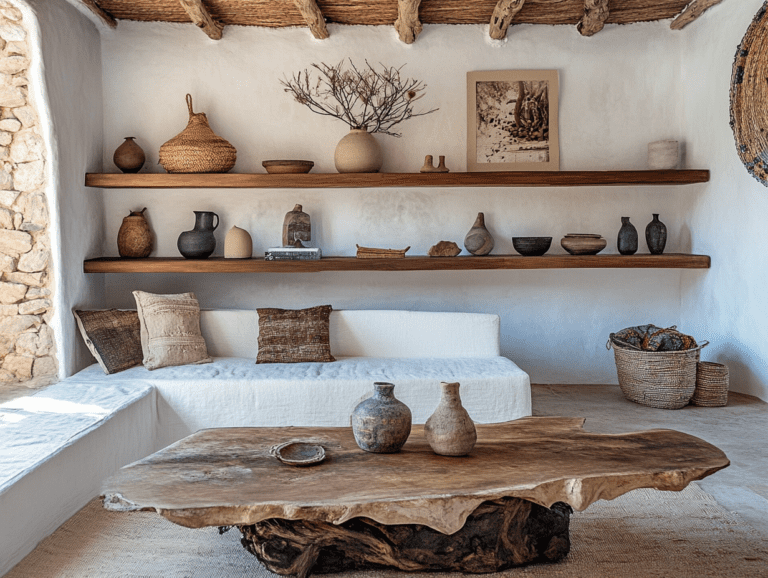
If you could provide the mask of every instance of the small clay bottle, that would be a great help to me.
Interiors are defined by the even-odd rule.
[[[136,137],[124,137],[125,141],[115,150],[113,157],[114,164],[124,173],[137,173],[142,167],[145,161],[145,154],[142,148],[132,140]]]
[[[462,406],[459,394],[459,382],[452,383],[441,382],[442,394],[438,407],[426,422],[424,428],[424,434],[432,449],[436,454],[450,456],[462,456],[468,454],[474,447],[477,437],[475,426],[466,409]]]
[[[633,224],[631,224],[628,217],[621,217],[622,225],[618,233],[617,242],[617,248],[620,254],[625,255],[631,255],[637,252],[638,248],[638,234],[636,229]]]
[[[153,247],[153,241],[152,234],[144,214],[146,207],[139,211],[131,211],[129,216],[125,217],[118,232],[117,242],[119,257],[130,258],[145,258],[149,256]]]
[[[667,228],[659,219],[659,214],[653,214],[653,220],[647,225],[645,233],[648,248],[651,254],[662,254],[666,245],[667,237]]]
[[[480,212],[477,217],[472,227],[467,234],[464,240],[464,245],[467,251],[474,255],[481,256],[489,254],[492,250],[494,245],[494,241],[492,236],[485,226],[484,217],[484,213]]]
[[[403,403],[394,397],[394,384],[383,382],[375,382],[373,395],[356,406],[351,415],[351,423],[354,437],[356,442],[361,449],[374,453],[397,453],[406,442],[411,430],[412,416],[410,409]]]

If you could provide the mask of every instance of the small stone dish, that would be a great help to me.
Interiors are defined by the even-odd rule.
[[[512,240],[513,246],[518,253],[524,256],[540,256],[545,254],[550,248],[552,237],[513,237]]]
[[[293,441],[274,446],[270,450],[270,454],[284,464],[295,466],[307,466],[322,462],[325,458],[325,449],[320,445],[303,442],[299,442]]]
[[[314,161],[300,160],[267,160],[262,161],[262,165],[269,174],[297,174],[310,172],[314,165]]]
[[[601,235],[595,234],[566,234],[561,241],[561,246],[569,253],[573,255],[595,255],[604,249],[608,243]]]

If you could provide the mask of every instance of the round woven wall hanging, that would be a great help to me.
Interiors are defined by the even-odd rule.
[[[738,153],[748,172],[764,185],[768,187],[768,81],[768,0],[755,16],[737,50],[733,67],[730,92],[730,106],[731,126],[733,130]]]

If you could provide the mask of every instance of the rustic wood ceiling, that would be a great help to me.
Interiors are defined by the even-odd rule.
[[[424,24],[489,24],[489,33],[494,38],[504,38],[510,24],[576,25],[581,35],[590,36],[600,31],[604,24],[624,24],[673,18],[672,28],[679,29],[722,0],[80,0],[112,28],[121,20],[177,22],[195,22],[210,38],[221,39],[223,28],[228,25],[243,25],[273,27],[308,27],[317,38],[328,38],[326,24],[369,25],[394,25],[404,43],[414,42]]]

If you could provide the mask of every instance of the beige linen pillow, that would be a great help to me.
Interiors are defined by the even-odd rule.
[[[329,321],[332,308],[330,304],[299,310],[289,310],[274,308],[261,308],[257,310],[259,315],[259,327],[257,363],[336,362],[330,351]]]
[[[200,308],[194,293],[188,293],[165,295],[134,291],[141,331],[141,342],[144,366],[150,370],[168,366],[209,363],[213,360],[208,356],[206,344],[200,330]]]
[[[141,364],[143,355],[140,334],[140,324],[137,312],[133,310],[125,310],[112,309],[108,310],[74,310],[73,313],[82,336],[88,348],[106,374],[113,374]]]

